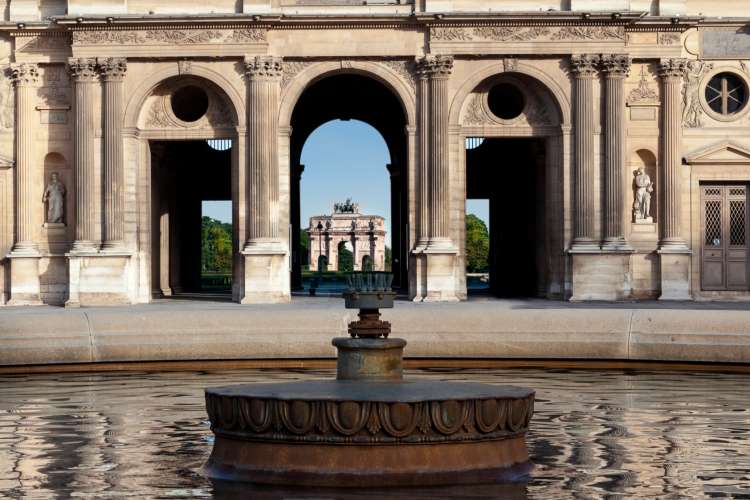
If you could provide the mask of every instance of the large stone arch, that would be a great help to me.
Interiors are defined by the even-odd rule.
[[[282,90],[279,120],[279,127],[284,128],[290,126],[293,112],[296,105],[305,90],[314,83],[327,77],[339,74],[356,74],[371,78],[381,83],[397,97],[401,105],[408,126],[416,124],[416,100],[413,88],[409,88],[401,76],[387,66],[372,62],[362,61],[347,61],[346,65],[336,61],[314,63],[303,69],[293,77],[288,86]]]
[[[518,61],[513,70],[507,72],[523,75],[534,79],[547,90],[557,106],[556,110],[561,119],[561,126],[571,126],[571,107],[569,98],[563,88],[554,78],[533,65]],[[504,72],[499,70],[497,64],[491,64],[477,71],[467,78],[459,87],[451,103],[449,119],[450,126],[460,126],[461,112],[467,99],[474,90],[485,80]]]
[[[125,108],[124,125],[126,129],[138,129],[138,121],[145,103],[149,96],[161,85],[166,81],[175,77],[186,76],[205,80],[220,90],[233,106],[234,120],[238,128],[244,128],[246,124],[246,113],[244,93],[244,89],[240,89],[224,75],[208,67],[192,62],[189,74],[182,73],[177,65],[162,70],[153,74],[137,87],[128,101]]]

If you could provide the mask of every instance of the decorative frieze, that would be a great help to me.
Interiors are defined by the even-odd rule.
[[[497,41],[501,42],[516,41],[520,42],[533,41],[583,41],[587,40],[598,41],[625,41],[625,27],[593,26],[531,27],[519,26],[491,26],[489,27],[431,27],[430,32],[430,40],[443,42],[462,41]]]
[[[661,45],[675,45],[680,43],[681,39],[681,33],[677,32],[666,32],[658,34],[658,43]]]
[[[73,45],[175,45],[179,46],[190,45],[221,44],[244,44],[265,42],[267,38],[267,30],[263,28],[219,29],[210,29],[191,28],[187,29],[130,30],[82,31],[73,31]]]

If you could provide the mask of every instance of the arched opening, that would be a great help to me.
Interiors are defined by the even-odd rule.
[[[352,243],[352,269],[359,269],[365,254],[369,254],[374,263],[385,262],[386,253],[392,255],[390,268],[394,274],[394,288],[408,287],[406,270],[407,240],[408,229],[406,175],[407,158],[406,119],[400,101],[393,92],[378,80],[358,74],[335,74],[318,80],[307,87],[295,105],[291,120],[292,133],[290,147],[291,173],[291,213],[293,257],[291,277],[293,290],[303,289],[303,254],[309,253],[308,262],[317,262],[310,249],[324,253],[332,248],[326,245],[326,238],[339,237],[343,231]],[[307,205],[308,185],[326,197],[326,213],[312,213],[301,208]],[[317,157],[308,147],[320,132],[324,140],[324,146],[331,148],[327,157],[317,147]],[[357,190],[367,202],[362,204],[351,190]],[[340,268],[328,257],[329,270]],[[334,160],[339,162],[340,171],[330,167]],[[313,216],[327,217],[325,225],[322,219],[312,220]]]
[[[374,270],[373,266],[373,262],[372,258],[368,255],[365,255],[362,259],[361,269],[366,272],[369,272]]]

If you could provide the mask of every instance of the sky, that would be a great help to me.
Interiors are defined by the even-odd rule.
[[[391,160],[385,140],[372,126],[357,120],[333,120],[322,125],[312,133],[303,147],[301,162],[305,167],[301,183],[301,228],[308,228],[310,216],[332,214],[334,202],[343,202],[348,198],[360,205],[360,212],[367,215],[382,215],[386,220],[386,243],[390,245],[390,200],[389,177],[386,166]],[[204,202],[203,214],[224,222],[231,222],[231,202]],[[467,213],[474,213],[488,224],[489,218],[489,208],[486,200],[467,200]]]

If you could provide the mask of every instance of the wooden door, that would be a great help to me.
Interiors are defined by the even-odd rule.
[[[733,184],[719,185],[701,185],[702,226],[701,273],[702,290],[748,290],[748,222],[750,218],[748,214],[748,186]]]

